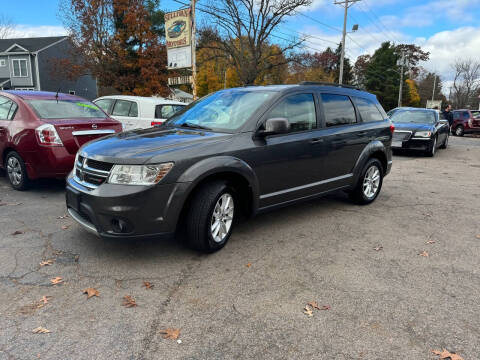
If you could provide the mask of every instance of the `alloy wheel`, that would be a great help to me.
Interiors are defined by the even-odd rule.
[[[218,200],[214,208],[211,220],[211,233],[212,237],[216,243],[221,243],[225,239],[229,232],[231,228],[233,220],[234,214],[234,200],[232,196],[228,193],[224,193]]]
[[[372,199],[377,193],[379,188],[380,182],[380,172],[379,168],[375,165],[371,165],[373,166],[369,167],[365,174],[365,175],[363,183],[363,192],[365,196],[369,199]]]
[[[22,173],[22,169],[20,163],[17,158],[16,158],[12,156],[8,159],[7,164],[7,172],[10,180],[12,184],[16,186],[20,184],[21,183],[23,174]]]

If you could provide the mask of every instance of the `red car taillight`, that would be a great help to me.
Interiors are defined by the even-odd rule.
[[[151,124],[152,127],[156,125],[160,125],[164,123],[160,121],[152,121]]]
[[[395,128],[394,124],[390,124],[390,128],[391,134],[393,134],[395,129]]]
[[[37,134],[40,145],[51,146],[63,146],[63,144],[54,126],[50,124],[45,124],[36,128],[36,134]]]

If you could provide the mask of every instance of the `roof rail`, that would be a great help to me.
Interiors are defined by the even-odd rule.
[[[331,86],[347,88],[349,88],[357,90],[361,90],[359,87],[351,85],[341,84],[332,83],[326,82],[305,81],[303,81],[298,84],[300,85],[314,85]]]

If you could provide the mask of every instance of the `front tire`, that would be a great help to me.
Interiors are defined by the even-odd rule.
[[[377,198],[382,186],[383,182],[383,169],[382,165],[379,160],[375,158],[371,158],[365,165],[361,173],[357,184],[354,190],[350,194],[351,199],[358,204],[362,205],[366,205],[371,203]]]
[[[192,248],[203,252],[210,253],[217,251],[224,247],[231,235],[234,223],[235,215],[235,202],[236,194],[234,189],[230,187],[223,181],[216,181],[206,184],[198,189],[192,200],[187,216],[187,239],[188,245]]]
[[[15,190],[22,191],[27,189],[30,184],[30,180],[27,173],[25,164],[23,160],[17,152],[12,151],[7,154],[5,161],[5,167],[9,181],[11,185]]]
[[[430,157],[434,157],[436,152],[437,142],[437,138],[436,136],[434,137],[429,150],[426,153],[427,156]]]

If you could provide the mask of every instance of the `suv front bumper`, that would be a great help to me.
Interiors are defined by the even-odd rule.
[[[104,184],[93,190],[87,188],[76,182],[71,175],[67,178],[66,199],[67,209],[72,218],[88,231],[96,234],[103,238],[131,238],[154,237],[166,237],[174,234],[182,207],[188,183],[159,184],[154,186],[136,186]]]

